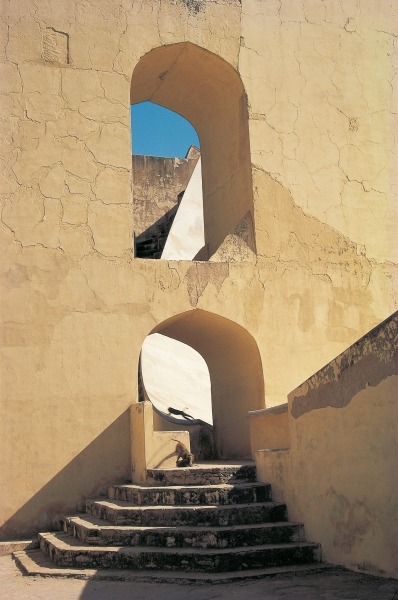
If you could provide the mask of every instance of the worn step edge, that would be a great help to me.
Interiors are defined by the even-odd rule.
[[[268,486],[272,485],[268,482],[254,481],[239,481],[230,483],[229,482],[221,483],[201,483],[189,485],[178,483],[169,486],[161,485],[149,485],[145,483],[114,483],[108,487],[113,488],[129,488],[153,492],[154,491],[164,492],[168,487],[172,490],[186,490],[189,492],[195,491],[195,489],[204,490],[208,489],[211,490],[220,488],[222,489],[247,488]]]
[[[111,542],[107,540],[109,545],[122,545],[121,538],[125,538],[127,543],[123,545],[138,545],[151,548],[157,544],[143,544],[141,540],[135,544],[131,544],[129,540],[133,535],[154,535],[157,539],[171,537],[199,538],[197,542],[192,544],[164,544],[168,547],[202,547],[201,540],[209,535],[213,535],[216,543],[221,543],[226,537],[230,536],[233,542],[234,534],[247,537],[248,546],[258,546],[261,542],[252,539],[256,536],[267,535],[272,536],[272,530],[279,531],[280,537],[289,536],[284,542],[291,542],[304,541],[304,526],[299,523],[286,521],[235,525],[229,526],[181,526],[177,527],[165,526],[113,525],[91,515],[65,517],[64,521],[64,532],[95,546],[101,545],[101,538],[114,534],[117,539]],[[228,545],[232,548],[237,546]]]
[[[238,504],[269,501],[273,498],[270,484],[251,483],[231,484],[179,486],[155,486],[115,485],[109,487],[107,491],[107,499],[127,501],[136,505],[177,506],[218,504],[222,505],[234,503]]]
[[[175,527],[167,525],[163,526],[149,525],[118,525],[110,524],[93,515],[84,514],[80,515],[64,517],[64,521],[71,521],[76,522],[87,528],[95,528],[108,530],[135,531],[170,533],[182,532],[184,533],[195,532],[214,533],[226,531],[239,531],[257,529],[270,529],[276,527],[304,527],[300,522],[288,521],[258,523],[240,524],[228,526],[202,526],[188,525]]]
[[[249,503],[221,505],[214,504],[202,505],[159,505],[136,505],[127,501],[98,498],[86,500],[86,506],[89,507],[93,505],[101,506],[109,509],[113,511],[121,510],[122,511],[142,512],[149,511],[170,512],[177,511],[188,511],[195,513],[198,511],[213,511],[217,512],[248,509],[251,510],[258,508],[286,507],[284,503],[274,502],[273,500],[254,503]]]
[[[158,493],[162,494],[169,493],[195,493],[218,492],[241,492],[255,490],[271,490],[271,485],[266,482],[228,482],[195,484],[187,485],[179,483],[174,485],[161,485],[131,484],[125,483],[119,484],[115,484],[108,486],[108,493],[113,491],[120,490],[139,494],[146,493]]]
[[[44,554],[39,550],[31,550],[29,551],[21,551],[13,553],[13,557],[21,572],[27,576],[54,577],[79,579],[125,581],[152,583],[209,584],[226,583],[245,580],[250,580],[287,575],[300,575],[315,574],[320,572],[329,571],[338,573],[345,572],[344,568],[324,563],[315,563],[303,565],[292,565],[284,567],[274,567],[235,572],[223,573],[183,572],[154,570],[150,571],[136,571],[128,569],[121,570],[117,569],[76,569],[58,567]]]
[[[208,491],[243,489],[247,489],[263,487],[270,487],[270,483],[254,482],[242,482],[238,481],[231,483],[201,484],[183,485],[179,484],[173,485],[159,485],[159,486],[143,484],[135,484],[129,483],[113,484],[108,488],[117,488],[141,491],[157,492],[164,492],[168,490],[173,491],[185,491],[189,492],[210,490]]]
[[[157,468],[155,467],[146,469],[148,471],[157,473],[162,472],[169,473],[175,471],[180,472],[184,470],[188,470],[206,473],[225,473],[227,474],[232,473],[245,474],[247,471],[251,473],[256,470],[256,464],[253,460],[245,459],[241,461],[238,459],[236,460],[233,459],[229,460],[216,462],[218,461],[216,460],[212,462],[200,461],[196,462],[190,467],[177,467]]]
[[[276,544],[263,544],[256,546],[247,546],[232,548],[167,548],[159,547],[151,548],[140,546],[131,547],[119,546],[92,546],[65,533],[48,533],[39,533],[39,541],[44,540],[47,544],[51,544],[60,551],[65,550],[71,553],[75,552],[80,553],[87,551],[96,554],[103,552],[108,552],[112,554],[130,554],[134,555],[147,552],[150,554],[157,554],[161,555],[165,554],[214,556],[218,555],[239,554],[243,555],[252,552],[257,552],[269,550],[280,550],[284,549],[291,550],[298,548],[311,548],[320,552],[320,545],[312,542],[304,541]]]
[[[270,501],[246,504],[216,505],[192,505],[176,506],[136,505],[123,501],[113,501],[99,499],[86,501],[86,512],[114,524],[173,525],[189,525],[192,519],[197,520],[195,524],[212,525],[218,524],[228,526],[236,524],[282,521],[287,521],[287,512],[285,504]]]
[[[198,485],[200,480],[205,484],[210,483],[233,481],[245,481],[254,482],[256,479],[256,467],[254,463],[238,464],[232,465],[227,465],[209,466],[201,465],[190,467],[163,469],[147,469],[147,485],[176,485],[184,479],[184,485]]]

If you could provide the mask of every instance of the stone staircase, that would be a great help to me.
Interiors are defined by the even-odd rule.
[[[159,581],[224,581],[313,568],[320,563],[320,549],[317,544],[305,542],[303,525],[287,521],[286,505],[272,501],[270,484],[255,482],[255,465],[218,466],[149,470],[146,485],[125,484],[109,486],[107,499],[87,500],[85,514],[64,518],[64,532],[39,534],[40,549],[57,567],[55,574],[81,575],[84,571],[107,572],[128,574],[137,580],[144,577]],[[26,574],[40,574],[32,567],[35,557],[30,552],[19,552],[14,556]],[[51,571],[47,563],[44,567]]]

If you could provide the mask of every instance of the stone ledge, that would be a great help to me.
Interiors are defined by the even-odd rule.
[[[272,414],[277,414],[285,412],[288,410],[288,403],[284,403],[273,407],[252,411],[249,411],[248,414],[249,417],[254,417]]]
[[[289,575],[312,574],[327,571],[341,573],[345,569],[324,563],[317,563],[309,565],[294,565],[286,567],[275,567],[227,573],[174,572],[157,570],[144,571],[101,569],[81,569],[61,568],[56,566],[43,554],[38,550],[27,551],[21,551],[13,554],[14,560],[24,575],[31,576],[69,578],[89,580],[106,580],[140,582],[148,583],[149,579],[151,583],[180,583],[211,584],[234,582],[245,580],[252,580],[281,575]]]
[[[0,556],[4,556],[13,554],[14,552],[21,551],[29,549],[35,549],[39,547],[39,543],[37,538],[29,540],[25,540],[5,541],[0,542]]]

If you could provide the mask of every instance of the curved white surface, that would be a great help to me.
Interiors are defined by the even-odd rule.
[[[151,334],[145,339],[141,353],[141,366],[143,379],[146,391],[154,406],[166,414],[169,406],[185,411],[193,417],[212,424],[211,391],[210,377],[207,365],[202,356],[191,347],[176,340],[160,334]]]
[[[204,232],[203,207],[202,179],[201,166],[201,158],[199,158],[181,201],[177,212],[166,241],[161,257],[162,259],[177,260],[192,260],[203,247],[205,243]]]

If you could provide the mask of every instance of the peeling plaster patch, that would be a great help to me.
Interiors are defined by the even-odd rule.
[[[181,0],[182,3],[187,7],[188,11],[192,14],[197,14],[204,9],[204,0]]]
[[[156,276],[159,288],[163,291],[168,291],[168,292],[177,290],[179,288],[181,281],[178,269],[171,267],[169,262],[168,264],[169,268],[165,273],[162,269]]]
[[[235,228],[231,234],[227,235],[221,245],[214,254],[210,258],[210,262],[255,262],[256,258],[255,249],[255,242],[253,222],[250,212],[247,212],[239,224]]]
[[[398,374],[398,311],[388,319],[382,323],[315,374],[299,387],[289,394],[289,400],[291,400],[291,413],[293,417],[297,418],[313,410],[330,406],[336,408],[341,408],[347,406],[355,395],[361,390],[370,386],[375,387],[383,380],[390,376]]]
[[[47,62],[52,62],[60,64],[69,64],[70,60],[69,51],[69,34],[58,31],[51,27],[47,27],[43,34],[42,46],[43,48],[42,53],[43,59]]]
[[[358,131],[358,123],[356,119],[354,118],[349,118],[349,130],[352,131]]]
[[[332,510],[330,517],[330,522],[331,530],[335,532],[332,543],[346,553],[350,553],[353,547],[360,543],[371,528],[375,518],[370,512],[363,501],[356,500],[353,502],[343,495],[338,493],[331,487],[326,493],[327,498],[332,498],[331,502]]]
[[[204,292],[208,284],[211,283],[216,286],[217,291],[220,291],[222,285],[229,274],[229,263],[194,263],[187,271],[185,278],[187,285],[190,302],[193,307],[196,307],[200,298]]]
[[[290,193],[268,173],[256,167],[253,171],[253,178],[255,193],[255,206],[267,206],[256,212],[257,244],[258,257],[276,259],[283,270],[294,265],[295,270],[298,265],[314,275],[318,274],[327,279],[336,287],[344,286],[344,276],[353,268],[362,278],[364,288],[367,287],[373,264],[363,255],[363,248],[358,246],[328,225],[321,223],[315,218],[305,214],[303,210],[294,203]],[[347,307],[352,304],[352,296],[344,299],[345,308],[343,321],[345,330],[351,321],[347,318]],[[369,304],[370,298],[365,288],[360,302],[364,305]],[[268,197],[275,198],[273,204],[269,204],[264,201]],[[360,326],[357,331],[363,331]],[[338,324],[341,328],[342,321]]]

